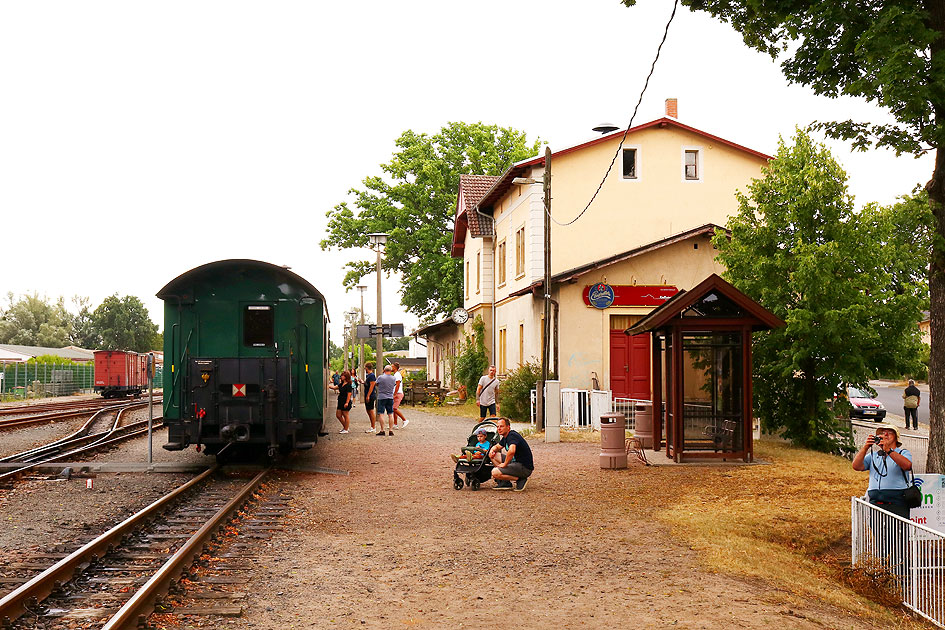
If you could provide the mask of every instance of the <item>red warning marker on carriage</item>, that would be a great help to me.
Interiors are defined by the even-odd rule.
[[[246,384],[233,384],[232,389],[233,389],[232,394],[233,397],[246,397]]]

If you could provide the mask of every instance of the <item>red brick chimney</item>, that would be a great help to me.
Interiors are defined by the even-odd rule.
[[[677,99],[675,98],[666,98],[665,101],[665,110],[666,116],[674,118],[678,118]]]

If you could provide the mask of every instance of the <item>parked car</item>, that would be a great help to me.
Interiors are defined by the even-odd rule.
[[[850,386],[847,389],[848,398],[851,405],[850,414],[850,418],[855,418],[880,422],[884,420],[887,412],[884,406],[879,400],[875,399],[871,393],[865,390]]]

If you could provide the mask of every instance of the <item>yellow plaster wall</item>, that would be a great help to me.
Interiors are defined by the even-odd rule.
[[[735,189],[745,190],[751,178],[760,178],[764,160],[693,133],[671,127],[646,129],[629,136],[624,148],[637,147],[638,179],[632,180],[622,179],[620,156],[594,203],[578,221],[567,227],[552,223],[552,272],[557,273],[603,258],[709,223],[724,225],[728,216],[736,210]],[[617,148],[619,138],[554,158],[552,162],[552,214],[558,222],[567,222],[579,214],[593,194]],[[701,181],[685,181],[683,177],[683,148],[698,148],[701,153]]]
[[[646,315],[653,307],[613,307],[602,309],[585,306],[582,296],[584,287],[601,281],[614,285],[636,284],[641,285],[672,285],[687,291],[713,273],[721,274],[724,268],[713,260],[717,253],[706,238],[696,237],[581,276],[577,283],[561,285],[557,294],[560,306],[559,341],[561,345],[559,359],[562,387],[591,388],[591,372],[596,372],[602,389],[610,389],[609,371],[610,357],[609,343],[610,315]],[[698,250],[692,247],[698,243]]]

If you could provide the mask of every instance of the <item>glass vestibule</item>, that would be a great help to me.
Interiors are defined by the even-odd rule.
[[[718,453],[741,452],[745,449],[744,438],[745,433],[743,347],[742,331],[720,332],[682,332],[682,360],[677,373],[680,379],[679,387],[682,394],[682,434],[673,440],[682,451],[713,451]]]

